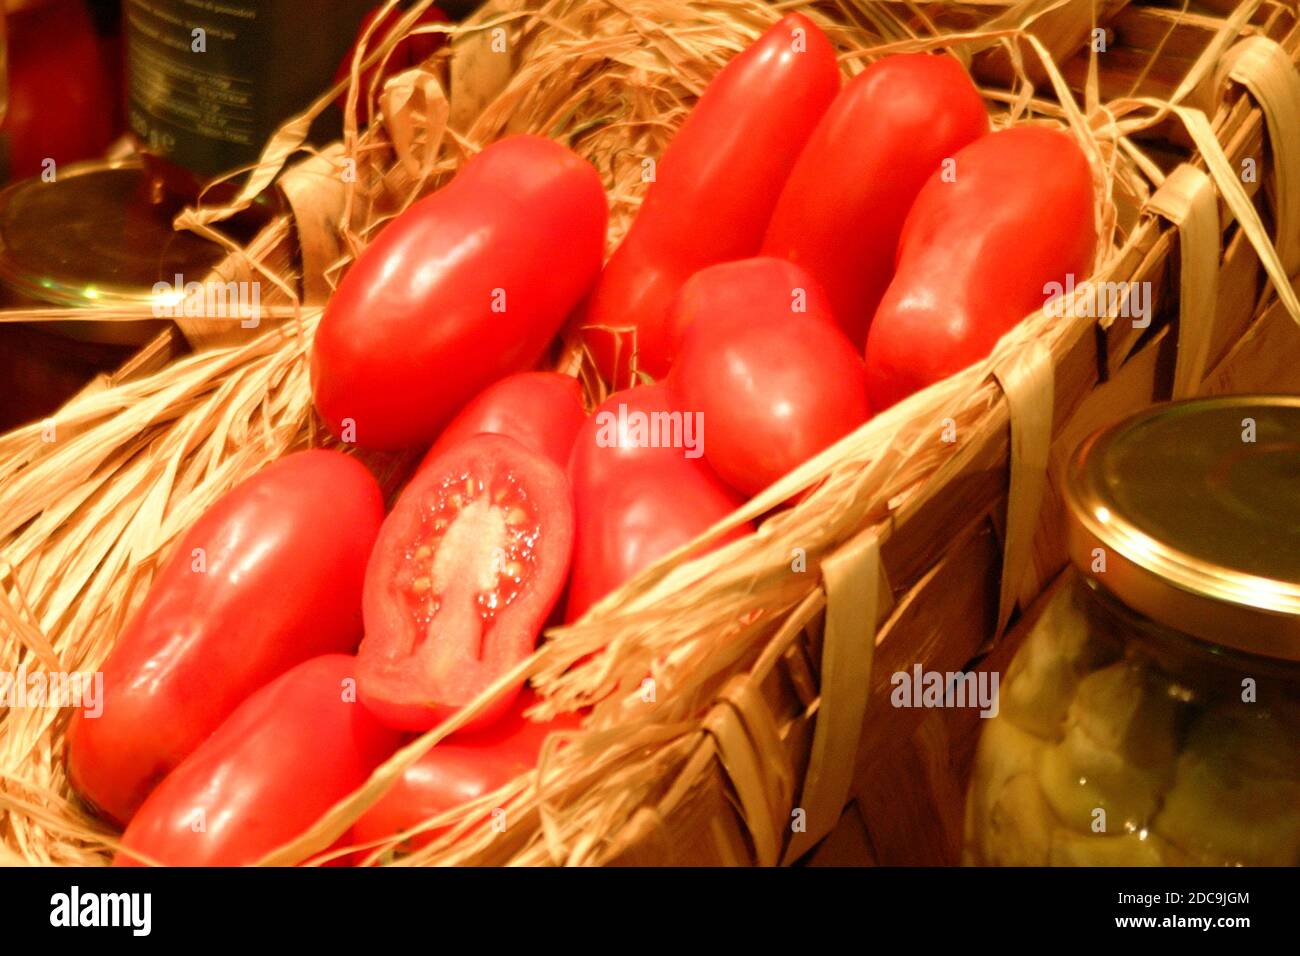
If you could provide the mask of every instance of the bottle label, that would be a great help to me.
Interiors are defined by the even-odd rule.
[[[129,123],[147,151],[205,177],[255,162],[268,138],[285,119],[302,109],[329,86],[336,67],[353,40],[364,11],[375,0],[349,0],[329,4],[327,14],[317,0],[126,0],[124,6],[127,66]]]

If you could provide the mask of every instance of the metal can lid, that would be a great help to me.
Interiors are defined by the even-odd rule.
[[[76,163],[58,169],[56,178],[46,183],[40,176],[20,181],[0,191],[0,279],[12,300],[70,308],[149,303],[155,296],[154,286],[162,281],[172,286],[177,275],[196,280],[203,278],[224,257],[222,247],[190,233],[173,231],[171,223],[179,204],[151,195],[150,178],[138,160]]]
[[[1130,608],[1155,621],[1218,645],[1285,660],[1300,660],[1300,396],[1239,396],[1186,401],[1156,406],[1092,435],[1076,452],[1066,475],[1065,496],[1069,517],[1069,550],[1074,565]]]

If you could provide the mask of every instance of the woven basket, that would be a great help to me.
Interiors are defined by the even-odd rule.
[[[1038,0],[989,5],[840,2],[806,6],[840,48],[847,72],[886,52],[944,47],[969,61],[999,124],[1052,121],[1071,130],[1094,163],[1104,248],[1093,282],[1150,282],[1155,318],[1147,329],[1114,315],[1029,316],[984,362],[895,406],[788,476],[703,537],[709,539],[815,485],[796,507],[769,515],[758,532],[699,558],[688,547],[650,568],[549,639],[521,669],[539,690],[538,716],[591,706],[583,731],[546,750],[539,770],[427,827],[455,825],[402,863],[938,863],[958,860],[965,769],[977,727],[973,711],[893,709],[889,676],[899,670],[959,671],[988,653],[983,666],[999,667],[1015,637],[998,638],[1065,562],[1053,479],[1068,451],[1090,430],[1169,395],[1300,388],[1300,304],[1287,278],[1300,268],[1300,41],[1295,5],[1254,1],[1197,12],[1134,4]],[[477,145],[522,128],[551,134],[593,160],[611,188],[611,247],[640,201],[640,158],[658,154],[711,74],[779,15],[757,0],[501,1],[479,12],[436,61],[390,82],[380,93],[388,125],[359,133],[350,120],[342,143],[281,174],[308,122],[290,122],[266,148],[263,164],[232,207],[193,210],[182,225],[217,237],[220,221],[276,177],[293,210],[222,266],[223,278],[260,278],[272,325],[249,333],[226,322],[182,321],[193,356],[175,334],[158,339],[117,376],[93,384],[52,419],[0,436],[0,668],[83,670],[98,666],[171,542],[220,493],[273,458],[306,444],[331,444],[311,415],[305,360],[321,305],[340,272],[384,220],[447,178]],[[72,798],[61,766],[65,712],[35,709],[0,717],[0,846],[15,862],[90,863],[107,860],[116,839]],[[363,787],[264,863],[314,862],[398,774],[472,713],[475,707],[397,753]],[[579,350],[560,342],[555,363],[582,376],[593,399],[604,391]],[[411,456],[365,456],[391,489],[410,471]],[[381,58],[419,11],[372,44]],[[373,846],[370,860],[390,861],[389,846]],[[69,318],[22,312],[6,319]]]

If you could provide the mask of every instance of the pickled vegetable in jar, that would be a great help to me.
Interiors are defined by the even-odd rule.
[[[964,863],[979,865],[1300,865],[1300,397],[1236,397],[1174,403],[1153,408],[1093,436],[1078,450],[1065,478],[1070,569],[1016,654],[1003,681],[999,713],[984,726],[967,799]]]

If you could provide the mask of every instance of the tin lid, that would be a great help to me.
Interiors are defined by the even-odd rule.
[[[66,308],[149,303],[155,296],[152,288],[161,281],[172,285],[179,274],[187,281],[204,277],[224,257],[222,247],[192,234],[173,230],[171,223],[180,206],[176,200],[153,195],[150,178],[138,160],[70,164],[57,170],[57,179],[47,182],[38,176],[17,182],[0,191],[0,280],[11,303],[39,303]]]
[[[1171,403],[1152,408],[1091,436],[1076,453],[1066,477],[1070,557],[1076,567],[1133,610],[1163,624],[1222,646],[1285,660],[1300,660],[1300,397],[1240,396]]]

